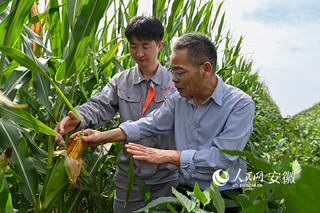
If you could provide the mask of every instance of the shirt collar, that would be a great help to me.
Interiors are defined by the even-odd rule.
[[[218,76],[217,77],[217,85],[213,93],[210,97],[211,98],[219,105],[222,106],[222,104],[223,94],[225,89],[225,85],[222,79]]]
[[[145,79],[142,74],[137,64],[136,64],[134,68],[133,80],[133,84],[138,84],[145,80]],[[154,76],[153,75],[151,79],[155,84],[159,85],[161,84],[161,80],[162,78],[161,73],[161,69],[164,69],[164,67],[159,63],[157,70]]]
[[[208,100],[203,103],[205,103],[210,99],[211,99],[216,102],[219,106],[223,106],[222,105],[223,94],[225,89],[225,85],[223,81],[220,77],[216,75],[217,77],[217,85],[213,93],[208,99]],[[187,103],[189,103],[195,105],[194,101],[192,97],[187,97],[186,99]]]

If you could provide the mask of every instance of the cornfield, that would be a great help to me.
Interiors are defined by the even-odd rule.
[[[124,35],[125,27],[132,16],[138,15],[139,0],[46,0],[46,10],[40,14],[37,1],[31,0],[1,0],[0,6],[0,150],[4,151],[8,147],[12,147],[12,155],[0,173],[0,212],[13,212],[17,209],[21,212],[111,212],[114,189],[112,181],[115,165],[115,157],[119,149],[118,144],[110,144],[82,150],[81,163],[76,162],[65,156],[53,137],[58,135],[53,129],[60,120],[71,110],[80,118],[73,107],[85,102],[94,94],[102,90],[113,75],[134,65],[134,61],[130,56],[128,45]],[[285,138],[289,141],[293,136],[275,134],[282,131],[278,125],[288,125],[287,121],[282,119],[276,105],[272,100],[265,85],[260,81],[258,73],[252,70],[252,61],[245,58],[241,53],[242,37],[235,39],[225,27],[225,12],[221,10],[222,3],[211,0],[204,1],[188,0],[153,0],[150,14],[159,18],[165,27],[164,44],[158,58],[162,65],[169,67],[170,46],[173,38],[189,32],[199,32],[207,34],[214,42],[218,50],[219,58],[217,73],[226,83],[236,86],[251,96],[256,104],[255,129],[244,152],[231,154],[243,155],[252,161],[251,167],[252,171],[262,170],[266,172],[277,171],[292,168],[293,160],[279,154],[278,162],[283,162],[275,166],[270,158],[266,157],[263,146],[273,147],[267,143]],[[290,212],[293,208],[299,212],[314,212],[320,209],[312,196],[320,190],[318,180],[319,170],[308,166],[303,177],[311,177],[308,181],[302,178],[301,185],[290,186],[284,185],[266,185],[259,190],[249,189],[240,197],[229,202],[218,199],[224,206],[237,205],[243,209],[247,208]],[[66,163],[79,168],[85,167],[85,174],[79,173],[75,181],[65,168]],[[105,130],[118,127],[119,121],[118,116],[99,130]],[[309,184],[308,192],[300,192],[301,198],[294,192]],[[193,212],[198,208],[183,206],[184,211]],[[216,212],[223,212],[225,208],[219,208],[217,203]],[[195,188],[196,197],[202,202],[197,196],[203,195]],[[309,164],[316,164],[320,161],[315,160]],[[297,161],[304,156],[296,156]],[[260,157],[271,161],[265,162]],[[318,183],[311,188],[311,183]],[[302,201],[295,203],[295,199]]]

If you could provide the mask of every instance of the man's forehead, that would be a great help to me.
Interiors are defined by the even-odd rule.
[[[135,37],[132,37],[131,41],[128,42],[131,44],[138,44],[145,45],[149,45],[154,42],[156,42],[152,40],[140,39],[139,39],[134,36]]]
[[[170,60],[172,64],[172,60],[173,61],[179,60],[179,61],[183,60],[187,60],[187,52],[184,50],[175,50],[174,52],[173,50],[170,56]]]

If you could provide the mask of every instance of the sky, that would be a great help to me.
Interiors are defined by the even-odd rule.
[[[291,116],[314,105],[320,101],[320,0],[246,0],[225,0],[223,8],[226,13],[226,19],[227,27],[234,36],[244,35],[244,39],[242,47],[242,53],[247,54],[254,60],[254,69],[258,71],[262,81],[268,86],[271,96],[279,107],[282,117]]]

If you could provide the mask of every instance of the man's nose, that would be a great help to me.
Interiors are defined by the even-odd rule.
[[[176,83],[177,82],[181,79],[177,78],[175,74],[173,74],[172,79],[172,81]]]
[[[136,54],[139,58],[140,57],[144,56],[144,52],[140,49],[141,50],[137,50]]]

